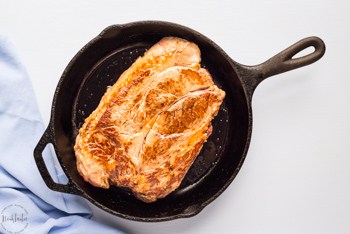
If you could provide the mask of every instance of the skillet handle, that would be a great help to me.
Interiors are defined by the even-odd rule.
[[[66,184],[59,184],[53,181],[53,180],[47,168],[42,154],[47,144],[52,143],[52,135],[50,125],[49,126],[45,131],[43,135],[34,150],[34,158],[37,165],[39,171],[45,183],[51,190],[55,190],[55,191],[74,194],[79,195],[81,194],[81,191],[73,184],[72,180],[68,177],[68,183]]]
[[[324,54],[326,49],[324,42],[320,38],[316,37],[307,37],[297,42],[279,53],[263,63],[255,66],[246,66],[242,65],[242,69],[240,72],[242,76],[247,78],[244,82],[252,95],[255,89],[260,82],[269,77],[292,70],[308,65],[315,62],[321,58]],[[295,55],[310,47],[314,47],[314,51],[308,54],[301,57],[293,58]]]

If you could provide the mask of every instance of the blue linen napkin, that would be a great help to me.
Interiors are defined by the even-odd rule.
[[[0,35],[0,233],[33,233],[37,234],[46,233],[119,233],[122,232],[91,220],[92,213],[84,199],[78,196],[56,192],[47,188],[36,166],[33,155],[33,150],[45,129],[37,107],[34,93],[25,70],[13,53],[13,49],[8,41]],[[49,171],[55,181],[63,182],[66,178],[50,150],[45,149],[43,153]]]

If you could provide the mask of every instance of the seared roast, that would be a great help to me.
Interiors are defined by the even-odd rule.
[[[86,181],[97,187],[107,188],[111,185],[129,188],[136,197],[146,202],[152,202],[164,197],[173,191],[178,187],[212,131],[211,121],[217,113],[226,93],[214,84],[211,76],[208,71],[200,66],[200,51],[197,45],[186,40],[174,37],[166,37],[153,46],[141,57],[136,60],[119,78],[115,84],[106,91],[98,106],[85,121],[76,139],[75,150],[78,171]]]

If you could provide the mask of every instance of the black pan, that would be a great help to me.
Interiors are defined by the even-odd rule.
[[[216,198],[228,187],[239,171],[246,156],[251,137],[252,125],[252,118],[251,101],[254,90],[261,81],[268,77],[310,64],[321,58],[325,51],[325,46],[322,40],[316,37],[305,38],[260,65],[254,66],[244,66],[234,61],[215,43],[203,35],[189,28],[169,22],[149,21],[143,21],[120,25],[114,25],[107,28],[80,50],[68,65],[59,82],[53,99],[50,123],[34,151],[34,156],[41,175],[49,188],[56,191],[80,195],[87,199],[95,205],[112,214],[128,219],[142,221],[162,221],[191,216],[195,215]],[[174,36],[183,38],[198,44],[202,54],[202,66],[207,68],[212,75],[215,83],[227,93],[218,115],[213,122],[213,132],[186,176],[179,188],[165,198],[153,203],[145,203],[136,199],[128,190],[114,187],[107,190],[94,187],[84,181],[77,171],[73,147],[78,129],[82,124],[85,118],[96,108],[107,87],[113,84],[122,72],[126,69],[151,46],[165,36]],[[49,142],[53,144],[58,159],[70,182],[64,185],[55,183],[50,176],[44,162],[42,155],[44,149]],[[314,47],[315,51],[298,58],[292,58],[298,53],[309,47]]]

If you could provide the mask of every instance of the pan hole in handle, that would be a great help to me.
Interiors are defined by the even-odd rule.
[[[42,154],[44,162],[53,181],[58,184],[67,185],[69,181],[62,168],[58,160],[54,155],[55,155],[54,147],[53,147],[52,143],[48,143],[44,149]]]
[[[293,60],[294,59],[301,58],[313,53],[314,53],[316,49],[314,47],[310,46],[300,51],[294,55],[293,55],[291,59]]]

